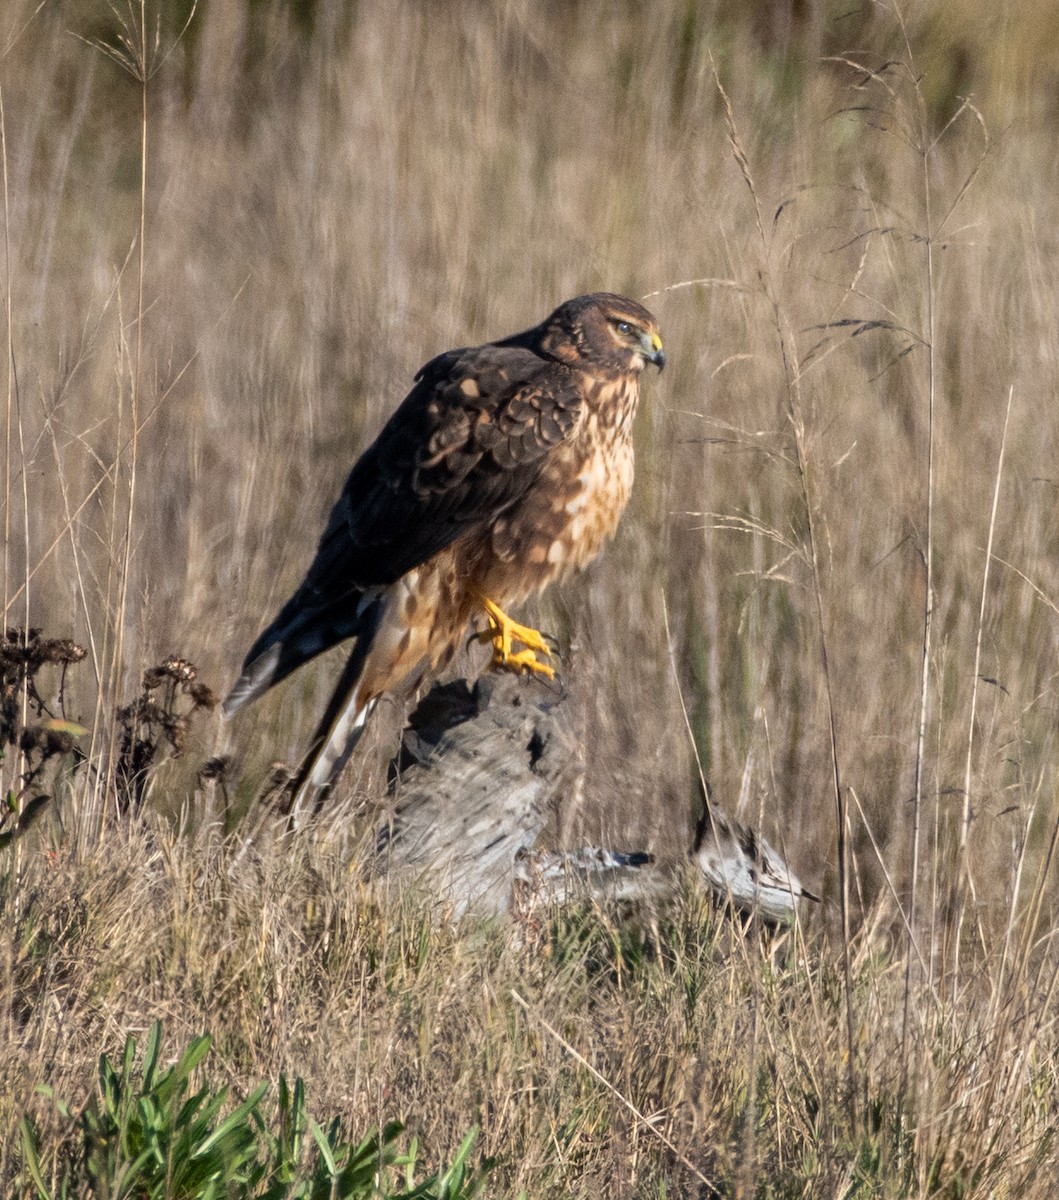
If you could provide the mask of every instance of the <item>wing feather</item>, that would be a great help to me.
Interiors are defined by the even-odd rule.
[[[354,591],[392,583],[475,527],[486,527],[531,487],[547,454],[574,432],[582,408],[576,373],[525,348],[489,346],[443,354],[421,369],[412,391],[353,469],[334,508],[304,587],[330,598],[336,589]]]
[[[292,643],[295,637],[311,647],[311,653],[292,655],[283,672],[359,630],[358,602],[367,590],[389,585],[475,528],[486,529],[532,486],[548,453],[573,434],[582,410],[577,373],[529,347],[507,343],[447,352],[423,366],[411,391],[352,470],[334,507],[305,580],[248,652],[245,666],[253,663],[278,642]]]

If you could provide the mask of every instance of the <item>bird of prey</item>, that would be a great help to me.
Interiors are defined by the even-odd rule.
[[[294,785],[327,788],[344,764],[377,701],[385,693],[403,695],[450,662],[475,614],[484,613],[494,665],[553,678],[548,643],[539,632],[514,622],[504,611],[589,562],[615,531],[633,482],[632,428],[642,371],[648,362],[661,369],[666,361],[656,319],[637,302],[608,292],[569,299],[534,328],[490,344],[444,352],[420,369],[411,391],[352,469],[304,580],[250,649],[223,709],[228,717],[313,657],[348,638],[356,641]]]

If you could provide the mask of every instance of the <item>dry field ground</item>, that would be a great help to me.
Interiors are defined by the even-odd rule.
[[[171,3],[137,2],[7,0],[0,12],[0,153],[3,171],[3,589],[6,623],[84,646],[82,663],[41,665],[35,682],[52,715],[76,722],[28,789],[19,748],[6,745],[2,783],[17,811],[44,793],[35,824],[0,850],[0,1189],[33,1196],[18,1129],[24,1113],[37,1122],[42,1173],[54,1182],[75,1133],[38,1084],[79,1110],[93,1089],[96,1059],[161,1017],[169,1052],[212,1033],[211,1077],[244,1097],[258,1082],[301,1076],[312,1112],[359,1131],[400,1118],[436,1166],[478,1125],[491,1196],[1053,1197],[1056,1188],[1059,752],[1059,23],[1053,4],[617,2],[225,2]],[[697,891],[646,931],[592,911],[561,919],[530,947],[497,925],[437,926],[414,898],[369,903],[349,866],[359,815],[381,796],[402,709],[383,706],[320,827],[244,843],[272,763],[297,759],[341,658],[324,657],[229,725],[202,709],[188,721],[179,758],[160,745],[135,817],[122,805],[120,706],[135,697],[145,668],[179,654],[218,692],[304,568],[347,468],[430,356],[532,325],[563,298],[601,288],[643,297],[661,321],[670,366],[645,382],[634,497],[615,543],[585,574],[525,611],[568,646],[566,676],[584,723],[587,789],[556,821],[556,836],[673,853],[688,843],[698,758],[720,801],[760,829],[825,901],[774,950],[732,934]],[[5,682],[5,729],[22,719],[25,694]],[[203,779],[204,761],[232,755],[227,781]]]

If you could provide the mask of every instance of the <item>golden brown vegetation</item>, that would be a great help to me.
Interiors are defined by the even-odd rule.
[[[982,16],[970,1],[941,6],[553,2],[201,5],[182,34],[186,6],[17,3],[0,13],[5,420],[2,567],[6,625],[70,639],[87,650],[49,719],[83,725],[82,760],[54,778],[55,808],[0,853],[0,1181],[23,1189],[17,1120],[34,1112],[52,1172],[63,1129],[38,1084],[71,1101],[87,1094],[96,1057],[161,1016],[174,1040],[208,1029],[237,1095],[282,1071],[305,1079],[312,1108],[362,1126],[401,1116],[440,1162],[477,1123],[497,1196],[1051,1196],[1056,1174],[1056,918],[1059,404],[1058,20],[1045,2]],[[435,928],[410,896],[379,913],[348,865],[359,805],[378,798],[400,711],[380,709],[328,820],[294,839],[243,841],[240,820],[275,760],[296,758],[325,697],[335,658],[302,671],[229,729],[212,716],[180,731],[184,762],[153,767],[143,821],[119,823],[123,707],[152,663],[187,653],[218,689],[301,573],[349,464],[433,353],[527,327],[562,298],[599,287],[650,298],[671,363],[639,417],[637,492],[614,546],[584,577],[527,614],[569,645],[568,682],[584,709],[590,788],[559,822],[564,837],[670,851],[690,840],[696,753],[720,798],[758,826],[826,902],[777,960],[719,929],[697,892],[644,942],[597,914],[558,922],[546,953],[516,948],[502,928]],[[7,745],[2,770],[16,807],[30,803],[19,746]],[[232,752],[238,759],[238,793],[200,767]],[[29,723],[24,679],[4,694],[21,730]]]

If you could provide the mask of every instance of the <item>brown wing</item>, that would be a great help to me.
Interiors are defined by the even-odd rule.
[[[414,387],[351,472],[329,520],[306,579],[248,653],[247,663],[293,632],[324,623],[335,628],[323,639],[328,645],[357,632],[351,622],[355,600],[366,588],[391,584],[475,527],[487,527],[533,485],[546,455],[573,431],[582,405],[576,372],[523,346],[491,345],[449,352],[432,360],[417,375]]]
[[[391,583],[450,544],[472,527],[485,527],[527,491],[537,477],[544,457],[570,434],[577,421],[581,400],[574,373],[525,349],[490,346],[440,355],[420,371],[413,389],[353,469],[333,511],[304,586],[329,591],[336,586],[355,590]]]

